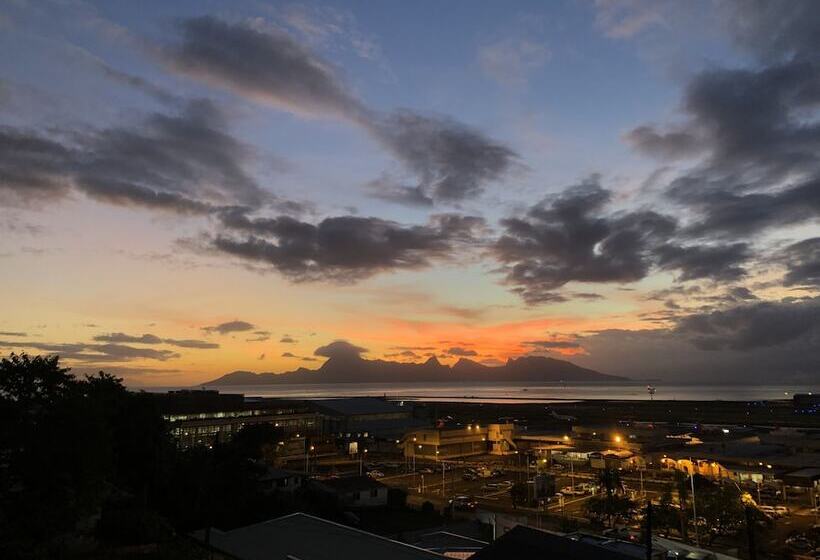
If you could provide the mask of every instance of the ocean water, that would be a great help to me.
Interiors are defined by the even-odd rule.
[[[475,402],[543,403],[591,399],[650,400],[646,383],[573,384],[553,383],[534,384],[530,383],[501,383],[486,382],[473,384],[433,383],[418,384],[406,383],[363,383],[208,386],[203,388],[216,389],[224,393],[241,393],[247,396],[256,396],[290,398],[318,398],[364,396],[385,396],[393,399],[410,400]],[[651,384],[655,387],[654,400],[718,400],[735,401],[789,399],[796,393],[820,393],[820,386],[796,385],[672,385],[659,382]],[[157,387],[145,389],[151,391],[164,391],[180,387]]]

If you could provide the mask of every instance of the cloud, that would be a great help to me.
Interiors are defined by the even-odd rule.
[[[11,348],[23,348],[39,350],[51,354],[57,354],[66,359],[88,362],[103,362],[101,363],[128,361],[139,359],[147,359],[161,361],[179,358],[179,354],[166,349],[138,348],[121,344],[105,343],[101,344],[87,343],[58,343],[23,341],[18,342],[0,341],[0,347]]]
[[[530,73],[542,67],[550,57],[550,51],[542,44],[523,39],[506,39],[482,46],[478,52],[478,63],[483,73],[488,77],[504,85],[513,86],[521,86],[526,84]]]
[[[692,132],[684,130],[672,131],[659,131],[654,126],[642,125],[628,132],[624,136],[625,140],[636,150],[661,159],[682,159],[702,153],[705,148],[698,137]]]
[[[162,57],[172,70],[196,79],[231,90],[241,95],[293,112],[309,116],[329,116],[345,119],[359,119],[364,110],[361,104],[337,79],[332,68],[294,40],[291,36],[275,28],[229,23],[210,16],[205,16],[180,21],[181,43],[164,48]]]
[[[384,358],[400,358],[417,359],[421,357],[420,355],[415,352],[411,350],[404,350],[399,352],[393,353],[388,353],[384,354]]]
[[[655,253],[676,231],[675,219],[650,211],[637,211],[606,214],[605,209],[611,199],[611,193],[600,186],[598,177],[594,176],[558,195],[532,206],[523,217],[511,217],[501,221],[504,230],[492,249],[492,253],[502,264],[501,271],[505,277],[504,281],[529,304],[566,300],[554,291],[571,281],[588,282],[632,282],[644,278],[649,272],[655,258]]]
[[[269,340],[271,334],[269,331],[259,330],[253,333],[254,337],[246,339],[247,342],[261,342]]]
[[[432,207],[434,204],[434,199],[427,195],[421,185],[410,186],[397,183],[394,179],[386,175],[382,175],[380,178],[372,180],[365,185],[366,192],[373,198],[379,199],[407,206],[416,207]]]
[[[744,350],[777,346],[809,336],[817,337],[820,333],[820,297],[803,300],[774,302],[767,301],[738,306],[727,309],[694,314],[681,318],[677,327],[678,332],[688,335],[699,348],[706,350],[719,350],[723,349]]]
[[[0,336],[21,337],[26,337],[28,333],[16,331],[0,331]]]
[[[501,179],[514,165],[517,155],[504,145],[492,141],[478,131],[447,117],[441,116],[425,116],[406,110],[400,110],[374,121],[370,126],[373,132],[392,153],[420,178],[419,188],[427,195],[441,201],[456,201],[475,197],[481,193],[485,184]]]
[[[752,252],[749,244],[743,242],[725,245],[701,245],[685,246],[669,244],[662,246],[657,249],[659,267],[663,269],[680,270],[678,281],[686,281],[707,278],[725,281],[732,281],[742,278],[747,273],[741,265],[752,257]]]
[[[686,120],[661,132],[649,125],[638,127],[626,136],[638,150],[667,159],[678,159],[701,155],[695,164],[672,181],[666,191],[670,200],[688,209],[693,218],[686,231],[694,237],[757,235],[769,229],[815,220],[820,216],[820,161],[816,156],[820,143],[820,123],[811,116],[820,102],[820,90],[817,86],[820,64],[814,59],[796,57],[764,67],[747,69],[710,69],[696,75],[687,85],[682,104]]]
[[[74,157],[72,152],[60,143],[35,135],[30,132],[9,127],[0,127],[0,194],[25,200],[62,197],[69,191],[70,183],[63,175],[64,171],[71,168]]]
[[[781,259],[787,266],[787,272],[784,278],[784,284],[789,286],[798,285],[812,285],[820,288],[820,237],[814,237],[793,244],[787,247],[783,252]]]
[[[357,358],[368,351],[367,349],[352,344],[344,340],[337,340],[324,346],[317,348],[314,352],[314,356],[341,359]]]
[[[815,384],[820,364],[820,337],[803,336],[778,346],[764,346],[742,350],[723,349],[703,350],[691,343],[692,333],[681,333],[672,328],[645,330],[605,330],[585,336],[583,343],[586,353],[573,356],[572,361],[582,366],[617,375],[622,375],[636,379],[663,379],[673,384],[694,383],[713,384],[718,383],[769,384],[781,382]],[[667,390],[658,389],[666,395],[658,398],[686,398],[685,392],[671,388]]]
[[[595,0],[594,4],[596,12],[595,23],[609,37],[619,39],[630,38],[650,27],[665,23],[664,14],[665,4],[657,0]]]
[[[298,358],[298,356],[295,356],[293,353],[289,352],[285,352],[281,354],[281,357],[292,358]]]
[[[221,346],[217,343],[194,339],[173,339],[167,338],[163,339],[163,343],[183,348],[200,349],[216,349]]]
[[[735,0],[725,3],[727,26],[737,44],[764,60],[769,61],[779,58],[808,57],[815,56],[820,49],[820,6],[813,0]]]
[[[228,334],[234,332],[243,332],[252,330],[256,327],[254,325],[245,321],[237,320],[221,323],[217,325],[203,327],[200,329],[208,333]]]
[[[161,48],[162,58],[173,71],[228,90],[244,97],[304,116],[339,119],[362,128],[395,156],[419,181],[408,191],[391,187],[384,198],[395,201],[417,203],[426,197],[451,202],[477,196],[488,183],[499,180],[514,167],[517,157],[513,151],[476,130],[445,116],[423,115],[407,110],[385,113],[371,109],[349,91],[330,65],[281,30],[256,23],[231,23],[207,16],[181,21],[181,42]],[[414,197],[412,188],[419,190]]]
[[[131,335],[119,332],[94,336],[93,340],[101,342],[147,344],[151,345],[160,344],[166,344],[183,348],[200,349],[216,349],[220,347],[219,344],[207,341],[188,339],[183,339],[161,338],[153,334]]]
[[[559,340],[537,340],[535,341],[528,341],[521,343],[526,346],[532,346],[541,349],[548,350],[557,349],[561,350],[580,349],[583,347],[578,342]]]
[[[111,333],[109,334],[98,335],[93,337],[94,340],[99,341],[117,343],[130,343],[153,344],[158,344],[162,343],[162,339],[154,334],[132,335],[128,335],[124,333]]]
[[[222,222],[226,229],[249,234],[240,238],[233,234],[221,233],[210,241],[211,249],[246,261],[266,264],[292,280],[299,281],[331,280],[348,282],[386,271],[401,269],[417,269],[430,266],[431,261],[449,260],[455,257],[460,249],[474,242],[477,234],[485,227],[484,221],[476,217],[447,214],[433,216],[427,225],[404,226],[394,222],[372,217],[345,216],[326,218],[315,225],[286,216],[271,218],[251,218],[240,212],[222,214]]]
[[[328,6],[310,6],[294,4],[285,7],[282,11],[282,20],[291,28],[296,30],[311,44],[339,50],[350,50],[363,59],[373,61],[383,61],[383,55],[380,47],[373,38],[367,36],[360,31],[355,17],[351,12]]]
[[[5,127],[0,128],[0,193],[24,201],[63,198],[73,189],[101,202],[188,214],[208,214],[223,205],[246,205],[277,204],[277,198],[259,186],[245,169],[254,156],[252,149],[226,132],[227,119],[215,105],[205,100],[188,101],[177,113],[154,113],[135,123],[96,130],[51,131],[46,137],[36,132]]]
[[[458,356],[463,357],[476,356],[479,354],[474,350],[470,349],[466,349],[459,347],[452,347],[448,349],[447,348],[446,353],[452,356]]]
[[[723,237],[728,238],[740,235],[755,235],[774,228],[802,223],[820,217],[820,175],[817,179],[798,185],[767,193],[763,192],[744,194],[733,193],[731,186],[724,190],[719,186],[713,189],[703,187],[703,183],[691,178],[682,178],[675,181],[668,194],[675,200],[684,204],[696,213],[699,217],[686,227],[686,232],[693,237]]]
[[[281,338],[279,342],[281,343],[285,343],[289,344],[298,342],[297,340],[291,337],[286,335]]]

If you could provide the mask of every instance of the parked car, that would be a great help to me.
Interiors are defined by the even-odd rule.
[[[375,479],[379,478],[383,478],[385,476],[383,472],[376,470],[372,470],[368,472],[368,476]]]
[[[478,479],[477,475],[471,472],[466,472],[462,475],[462,479],[466,481],[474,481]]]
[[[430,468],[428,467],[427,467],[420,469],[418,472],[422,474],[433,474],[434,471]]]
[[[461,495],[463,496],[456,496],[449,500],[449,505],[456,510],[463,511],[470,511],[476,509],[477,505],[476,500],[469,496]]]

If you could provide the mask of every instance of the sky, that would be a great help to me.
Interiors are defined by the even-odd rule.
[[[450,365],[462,357],[494,366],[523,355],[549,355],[612,374],[680,383],[817,383],[820,371],[820,2],[804,1],[557,0],[553,2],[454,1],[313,3],[246,1],[112,2],[0,0],[0,353],[58,354],[77,372],[110,371],[134,387],[196,385],[233,370],[280,372],[322,365],[330,342],[345,341],[365,358],[420,362],[433,356]]]

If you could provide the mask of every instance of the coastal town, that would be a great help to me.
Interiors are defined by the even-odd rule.
[[[205,389],[143,395],[158,402],[179,447],[220,446],[249,426],[272,425],[280,436],[258,467],[259,487],[274,496],[329,496],[337,505],[347,526],[423,548],[426,538],[433,543],[427,550],[462,558],[485,558],[492,550],[526,529],[528,539],[563,537],[636,558],[645,558],[647,506],[653,504],[652,551],[692,558],[751,557],[749,538],[756,538],[762,557],[811,554],[817,544],[820,503],[820,395],[798,394],[776,401],[747,402],[619,401],[573,401],[561,404],[432,402],[368,397],[303,400],[247,397]],[[242,534],[252,541],[258,529],[230,531],[204,544],[227,553],[243,549]],[[384,524],[386,511],[394,519],[396,509],[407,511],[408,521]],[[421,512],[434,514],[432,526],[418,528]]]

